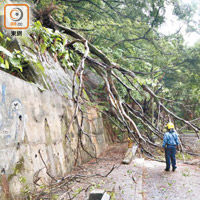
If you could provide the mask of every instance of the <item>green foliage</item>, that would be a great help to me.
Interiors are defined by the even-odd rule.
[[[19,178],[20,183],[24,186],[23,187],[20,192],[22,193],[20,194],[24,197],[28,197],[31,198],[31,191],[30,193],[31,189],[30,187],[27,183],[27,181],[26,177],[22,176]]]
[[[196,117],[200,114],[200,109],[199,105],[200,101],[199,83],[200,79],[200,65],[200,45],[196,43],[196,46],[189,48],[184,45],[184,40],[182,34],[176,34],[166,37],[158,32],[158,28],[164,21],[166,6],[172,6],[174,14],[182,21],[189,25],[190,30],[193,30],[193,24],[189,22],[194,14],[194,8],[173,0],[163,1],[165,0],[145,1],[136,0],[108,1],[101,0],[81,1],[65,1],[63,0],[53,1],[51,6],[48,0],[40,0],[35,9],[47,9],[54,5],[56,9],[51,14],[57,21],[63,25],[71,28],[83,35],[86,39],[96,47],[102,50],[112,61],[129,70],[137,73],[137,79],[128,80],[119,73],[115,72],[117,76],[129,87],[132,89],[131,94],[140,103],[151,101],[151,97],[139,89],[145,84],[149,86],[158,96],[171,99],[178,103],[173,105],[166,103],[168,107],[175,111],[178,116],[190,119]],[[38,49],[42,55],[48,51],[61,62],[62,66],[70,69],[76,67],[80,61],[80,57],[71,50],[64,48],[69,37],[62,33],[43,27],[40,21],[36,21],[29,34],[38,44]],[[13,62],[17,62],[15,69],[22,73],[24,58],[18,58],[19,62],[15,60],[6,58],[0,55],[0,65],[9,70],[14,67]],[[115,80],[117,90],[118,90],[120,97],[129,103],[132,101],[127,96],[127,92],[124,86]],[[90,91],[95,95],[94,100],[98,99],[98,94],[102,96],[102,85],[94,91]],[[0,32],[0,41],[3,39],[2,47],[6,49],[4,45],[10,43],[9,38],[5,38]],[[75,48],[84,51],[82,44],[74,44]],[[151,110],[155,103],[151,102],[148,109]],[[103,106],[105,111],[107,105]],[[154,117],[153,114],[148,117]],[[38,65],[39,69],[43,69]]]
[[[134,172],[131,170],[127,170],[127,171],[128,174],[132,174]]]
[[[1,51],[4,55],[8,55],[6,56],[12,57],[12,53],[2,46],[0,46],[0,53]]]
[[[81,33],[91,43],[101,50],[114,62],[132,71],[141,72],[138,76],[137,80],[131,80],[136,87],[132,87],[129,81],[124,78],[120,73],[116,75],[131,88],[133,97],[140,102],[149,101],[151,96],[144,97],[137,88],[145,84],[151,87],[154,92],[159,91],[158,95],[162,97],[169,98],[180,103],[173,105],[172,109],[181,117],[189,116],[188,112],[193,113],[193,117],[197,117],[200,112],[199,104],[200,94],[198,89],[199,75],[199,47],[189,48],[185,47],[182,35],[178,34],[167,37],[161,35],[158,31],[159,26],[164,22],[164,12],[167,6],[172,6],[173,12],[180,20],[185,22],[189,27],[193,27],[191,20],[195,10],[194,7],[173,0],[163,1],[165,0],[147,1],[134,0],[122,1],[105,1],[101,0],[81,1],[68,1],[60,0],[51,2],[57,8],[51,13],[55,20]],[[64,47],[67,41],[67,37],[58,32],[54,32],[50,29],[42,27],[41,22],[36,22],[32,30],[35,39],[40,43],[39,48],[42,55],[47,50],[57,57],[64,67],[70,68],[79,64],[80,58],[70,50],[66,51]],[[126,89],[116,81],[116,86],[121,98],[128,100]],[[48,9],[50,6],[48,0],[41,0],[37,5],[37,9]],[[76,44],[76,48],[83,50],[82,45]],[[185,104],[195,106],[184,107]],[[143,73],[150,74],[148,75],[141,74]]]
[[[135,81],[140,85],[147,84],[156,92],[161,87],[160,96],[172,99],[176,101],[181,101],[184,105],[186,98],[189,104],[198,104],[200,98],[197,85],[199,80],[199,76],[195,71],[197,67],[199,59],[197,54],[193,55],[195,48],[188,50],[184,45],[183,37],[179,34],[168,37],[163,36],[156,30],[164,21],[164,13],[167,4],[174,7],[174,14],[189,25],[189,21],[193,15],[194,9],[189,5],[181,4],[177,1],[167,1],[166,5],[164,1],[146,1],[132,0],[116,2],[114,1],[105,1],[99,0],[67,2],[61,0],[54,3],[60,7],[51,14],[63,25],[69,26],[82,34],[94,45],[101,50],[114,62],[132,71],[138,71],[144,73],[149,73],[149,76],[139,75],[137,79],[132,82],[137,85]],[[134,98],[141,102],[144,101],[144,97],[134,88],[130,84],[125,78],[117,74],[129,87],[133,89]],[[121,98],[126,98],[126,90],[121,84],[117,83],[116,85]],[[183,117],[187,111],[177,104],[173,109],[176,110],[178,115]],[[197,116],[200,113],[199,108],[192,107],[188,108]],[[187,56],[193,57],[190,60],[184,61]],[[65,58],[61,62],[67,65]],[[44,1],[41,5],[49,6]],[[187,77],[185,81],[182,77]],[[77,58],[73,61],[78,62]],[[157,74],[153,72],[158,71]],[[191,73],[192,70],[195,74]],[[68,20],[62,20],[66,18]]]
[[[190,176],[190,172],[188,168],[184,169],[184,171],[182,173],[183,176],[186,177]]]
[[[69,50],[66,50],[65,47],[67,41],[67,37],[62,35],[60,32],[49,29],[43,27],[39,21],[36,21],[32,27],[29,31],[30,36],[33,40],[33,42],[25,37],[21,38],[24,45],[31,49],[34,53],[38,50],[43,54],[45,54],[45,51],[49,51],[54,57],[59,59],[63,67],[70,68],[79,62],[79,58],[74,53]],[[28,72],[30,66],[35,67],[36,71],[44,76],[44,69],[41,63],[35,60],[31,56],[26,59],[22,52],[14,49],[12,49],[12,40],[4,35],[1,31],[0,33],[0,68],[5,71],[21,78],[29,81],[33,81]],[[39,43],[39,47],[35,44]],[[8,48],[12,50],[8,50]]]
[[[115,195],[116,197],[115,192],[108,192],[108,193],[111,197],[111,199],[109,200],[115,200],[115,198],[116,200]]]
[[[11,71],[16,70],[20,70],[20,72],[23,72],[23,65],[24,65],[28,63],[28,61],[23,54],[19,51],[14,50],[13,53],[13,57],[11,58],[9,58],[10,64],[12,68]]]
[[[184,155],[184,159],[187,160],[191,160],[191,156],[190,155],[186,153],[182,153],[178,152],[176,156],[178,158],[176,159],[183,160],[183,157]]]
[[[80,59],[79,58],[74,52],[70,50],[65,48],[65,46],[67,42],[67,37],[63,35],[59,31],[55,31],[55,32],[51,29],[46,28],[41,25],[40,21],[38,21],[34,23],[34,25],[31,30],[30,32],[36,43],[36,41],[40,43],[40,51],[43,55],[44,54],[46,50],[51,53],[52,53],[52,55],[57,57],[61,63],[63,67],[70,68],[74,65],[78,65]]]
[[[0,67],[4,69],[10,73],[17,71],[20,75],[23,71],[23,65],[25,65],[29,62],[28,61],[20,51],[15,50],[12,52],[7,49],[9,47],[11,40],[11,39],[7,37],[2,33],[0,31]]]
[[[78,187],[80,188],[76,189],[73,195],[73,199],[74,198],[80,193],[84,190],[83,189],[82,187]]]

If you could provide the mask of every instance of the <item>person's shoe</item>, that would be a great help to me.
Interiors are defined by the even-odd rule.
[[[165,171],[170,171],[170,169],[166,168]]]
[[[175,171],[177,167],[173,167],[172,171],[174,172]]]

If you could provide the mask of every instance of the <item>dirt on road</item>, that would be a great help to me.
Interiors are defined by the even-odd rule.
[[[122,144],[116,144],[111,146],[99,157],[97,161],[94,159],[87,163],[80,166],[71,173],[78,176],[78,179],[70,184],[68,192],[63,194],[63,190],[58,193],[62,200],[74,199],[75,200],[87,200],[91,191],[95,189],[103,189],[111,195],[111,200],[184,200],[200,200],[200,168],[195,165],[190,165],[184,164],[179,160],[177,164],[178,169],[174,172],[165,172],[165,163],[148,160],[138,156],[134,158],[130,165],[125,165],[121,163],[127,150],[127,143]]]
[[[166,164],[153,161],[145,160],[144,165],[143,182],[144,200],[200,200],[200,168],[197,166],[184,164],[179,161],[177,164],[178,169],[174,172],[171,171],[169,172],[164,171],[165,165]]]

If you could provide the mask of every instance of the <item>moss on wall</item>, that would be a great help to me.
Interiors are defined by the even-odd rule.
[[[8,181],[10,182],[14,176],[18,175],[17,174],[21,173],[24,168],[24,159],[22,156],[20,159],[16,164],[14,168],[14,172],[8,176]]]

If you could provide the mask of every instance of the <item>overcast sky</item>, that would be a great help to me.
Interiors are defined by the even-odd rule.
[[[168,35],[174,33],[181,28],[181,31],[180,31],[184,37],[185,41],[186,44],[190,46],[194,44],[195,42],[200,41],[200,34],[194,33],[186,33],[186,25],[182,22],[178,21],[178,18],[172,14],[172,6],[168,6],[165,13],[166,17],[166,21],[161,27],[159,30],[160,30],[160,32],[166,35]],[[196,15],[194,17],[195,20],[200,22],[200,1],[198,0],[180,0],[184,3],[192,5],[193,4],[194,4],[196,9],[197,9]]]

